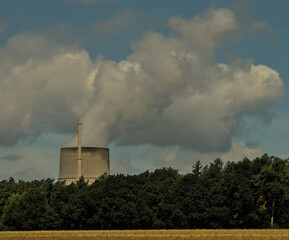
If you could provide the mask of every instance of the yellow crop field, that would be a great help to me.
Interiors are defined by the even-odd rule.
[[[289,240],[289,230],[112,230],[110,231],[42,231],[0,232],[0,240],[71,240],[146,240],[268,240]]]

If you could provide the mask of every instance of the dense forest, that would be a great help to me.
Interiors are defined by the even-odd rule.
[[[192,173],[179,174],[177,170],[170,168],[158,169],[152,172],[147,171],[137,175],[126,175],[120,174],[102,177],[89,186],[82,178],[75,184],[66,185],[62,182],[56,182],[52,179],[27,182],[22,181],[16,182],[12,179],[0,181],[0,211],[1,215],[0,230],[39,230],[62,229],[155,229],[238,228],[289,228],[289,168],[288,160],[266,155],[250,160],[246,158],[238,162],[228,162],[224,164],[219,158],[204,167],[199,161],[192,167]]]

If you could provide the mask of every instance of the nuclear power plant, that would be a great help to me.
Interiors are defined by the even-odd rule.
[[[84,180],[90,184],[92,183],[103,174],[109,174],[110,170],[109,165],[109,148],[93,147],[81,147],[81,132],[82,124],[81,119],[78,123],[78,147],[67,147],[61,148],[60,153],[60,160],[59,181],[65,181],[66,184],[70,184],[79,180],[80,177],[83,176]]]

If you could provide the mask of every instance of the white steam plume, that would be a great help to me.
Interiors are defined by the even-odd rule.
[[[0,140],[2,144],[12,144],[25,137],[37,136],[46,128],[63,132],[76,131],[70,123],[75,123],[80,117],[83,121],[83,145],[105,147],[112,142],[125,145],[148,143],[160,146],[178,145],[199,151],[224,151],[230,147],[232,138],[239,126],[241,117],[248,115],[264,114],[272,103],[282,97],[284,92],[282,81],[276,71],[263,65],[254,66],[249,60],[235,60],[229,65],[217,63],[214,54],[216,47],[231,39],[236,40],[244,30],[235,14],[229,9],[210,9],[205,13],[188,20],[178,17],[171,18],[168,23],[174,31],[168,38],[157,32],[149,32],[144,35],[143,39],[133,45],[133,53],[124,60],[117,63],[109,60],[99,60],[93,63],[84,49],[64,48],[53,44],[32,34],[23,34],[12,38],[0,53],[0,72],[1,76],[0,89],[0,107],[6,111],[1,121]],[[67,145],[76,147],[76,138]]]
[[[216,46],[227,40],[239,35],[239,23],[233,12],[226,9],[211,10],[188,21],[179,17],[171,18],[168,24],[176,31],[172,36],[165,37],[159,33],[152,32],[146,33],[142,40],[133,45],[134,52],[125,60],[118,63],[107,61],[99,62],[94,82],[96,91],[93,102],[83,119],[86,126],[84,134],[88,145],[106,146],[115,140],[120,144],[136,144],[149,143],[160,146],[179,145],[200,151],[223,151],[230,147],[232,137],[238,128],[241,116],[259,113],[264,113],[271,104],[282,96],[284,91],[282,82],[277,72],[263,65],[253,66],[249,60],[236,60],[231,65],[219,64],[214,61],[214,53]]]

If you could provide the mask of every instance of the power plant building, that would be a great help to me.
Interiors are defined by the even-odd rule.
[[[64,181],[68,184],[75,182],[79,180],[80,176],[83,176],[84,180],[91,184],[103,174],[109,174],[110,171],[109,166],[109,148],[91,147],[81,147],[81,121],[79,121],[78,126],[78,147],[67,147],[61,148],[60,155],[60,160],[59,181]]]

